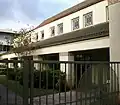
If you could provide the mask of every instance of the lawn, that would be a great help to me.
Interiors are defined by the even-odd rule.
[[[7,79],[5,75],[0,75],[0,84],[4,85],[4,86],[8,87],[8,89],[14,92],[20,96],[23,96],[23,86],[19,84],[19,82],[11,80],[6,81],[8,80]],[[54,93],[53,92],[52,88],[50,91],[50,89],[46,90],[47,89],[42,89],[34,88],[33,93],[34,91],[34,96],[42,96],[47,94],[45,93],[50,94]],[[29,90],[29,97],[30,95],[30,88]],[[7,85],[7,83],[8,83],[8,84]],[[56,92],[56,91],[55,90],[55,92]]]

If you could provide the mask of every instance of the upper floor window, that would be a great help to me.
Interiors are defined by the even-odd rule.
[[[54,36],[55,34],[55,26],[54,26],[50,28],[51,34],[51,36]]]
[[[83,15],[84,23],[84,27],[85,27],[89,26],[93,24],[93,12],[89,12],[89,13]]]
[[[61,23],[57,25],[58,29],[58,34],[62,34],[63,32],[63,23]]]
[[[41,39],[44,39],[44,31],[41,31]]]
[[[77,18],[72,19],[72,30],[80,29],[79,28],[79,17],[75,17]]]
[[[107,5],[106,7],[106,19],[108,22],[109,18],[109,9]]]
[[[38,33],[35,33],[35,40],[38,41]]]

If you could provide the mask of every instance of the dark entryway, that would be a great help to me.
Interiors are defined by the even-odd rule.
[[[59,61],[59,54],[50,54],[46,55],[42,55],[43,60],[48,61]],[[55,70],[59,70],[60,69],[60,65],[58,64],[49,64],[49,68],[53,68],[53,65]]]
[[[107,48],[103,49],[98,49],[92,50],[82,51],[72,52],[74,55],[74,60],[77,61],[109,61],[109,49]],[[91,66],[90,64],[85,64],[87,65],[81,64],[79,64],[75,66],[75,70],[76,72],[77,70],[77,74],[75,71],[75,77],[77,78],[77,84],[78,84],[80,79],[84,73],[86,71],[84,70],[89,70]]]

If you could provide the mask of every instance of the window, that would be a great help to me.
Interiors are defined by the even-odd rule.
[[[7,45],[0,45],[0,51],[9,51],[11,49],[9,48],[13,48],[11,46]]]
[[[108,22],[109,18],[109,9],[107,5],[106,7],[106,19]]]
[[[38,33],[35,33],[35,40],[38,41]]]
[[[55,26],[54,26],[50,28],[51,34],[51,36],[54,36],[55,34]]]
[[[58,29],[58,34],[62,34],[63,32],[63,23],[61,23],[57,25]]]
[[[85,27],[89,26],[93,24],[93,12],[89,12],[89,13],[83,15],[84,22],[82,23],[84,23],[84,27]]]
[[[44,31],[41,31],[41,39],[44,39]]]
[[[72,30],[80,29],[79,28],[79,17],[75,17],[77,18],[72,19]]]

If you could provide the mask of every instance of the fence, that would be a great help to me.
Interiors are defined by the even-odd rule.
[[[119,84],[120,80],[119,76],[120,74],[119,70],[120,64],[119,62],[95,62],[87,61],[83,62],[75,61],[40,61],[26,60],[22,61],[12,60],[0,60],[0,64],[4,65],[1,70],[0,75],[0,105],[118,105],[119,89]]]

